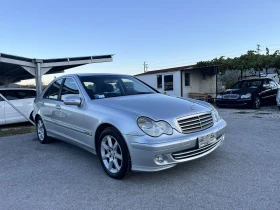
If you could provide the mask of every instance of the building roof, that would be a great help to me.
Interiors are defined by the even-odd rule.
[[[192,69],[194,66],[195,65],[190,65],[188,66],[183,66],[170,68],[157,70],[149,71],[135,75],[136,76],[144,75],[155,74],[163,73],[168,72],[172,72],[184,70],[188,69]]]

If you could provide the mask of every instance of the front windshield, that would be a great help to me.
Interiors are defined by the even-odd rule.
[[[131,95],[144,94],[152,94],[157,92],[153,90],[153,89],[138,80],[133,77],[124,75],[100,75],[96,76],[80,76],[80,79],[86,91],[91,99],[95,99],[115,97]]]
[[[234,84],[231,88],[232,89],[236,89],[251,88],[257,88],[261,86],[262,82],[261,80],[252,80],[250,81],[240,81]]]

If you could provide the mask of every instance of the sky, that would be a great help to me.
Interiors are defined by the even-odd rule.
[[[40,0],[0,0],[0,52],[19,56],[44,59],[53,58],[114,54],[113,62],[107,63],[92,64],[67,70],[66,73],[88,72],[99,73],[120,73],[132,75],[143,72],[143,64],[145,60],[148,65],[148,71],[194,64],[199,61],[211,59],[222,56],[234,57],[253,49],[259,44],[264,53],[266,47],[272,50],[280,49],[280,41],[279,12],[280,0],[236,0],[232,1],[224,0],[148,0],[134,1],[122,0],[118,1],[72,0],[50,0],[46,1]],[[43,82],[48,83],[55,75],[43,76]]]

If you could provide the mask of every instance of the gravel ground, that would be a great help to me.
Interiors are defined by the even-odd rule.
[[[130,173],[124,180],[114,180],[105,175],[97,157],[85,151],[63,142],[57,141],[52,144],[43,145],[38,142],[34,133],[0,138],[0,209],[88,209],[206,209],[279,209],[280,203],[280,178],[279,174],[280,168],[279,160],[280,156],[279,123],[277,117],[269,118],[270,114],[260,114],[261,118],[255,118],[256,112],[249,110],[249,114],[238,114],[241,110],[220,109],[220,113],[228,123],[227,135],[224,144],[208,156],[197,160],[181,164],[174,168],[160,172],[152,173]],[[279,113],[271,111],[275,114],[279,117]]]

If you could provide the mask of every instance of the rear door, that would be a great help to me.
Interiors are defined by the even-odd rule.
[[[6,124],[5,123],[5,117],[4,110],[5,112],[4,101],[2,98],[2,97],[0,97],[0,125]],[[4,95],[3,91],[0,90],[0,92],[3,96]]]

